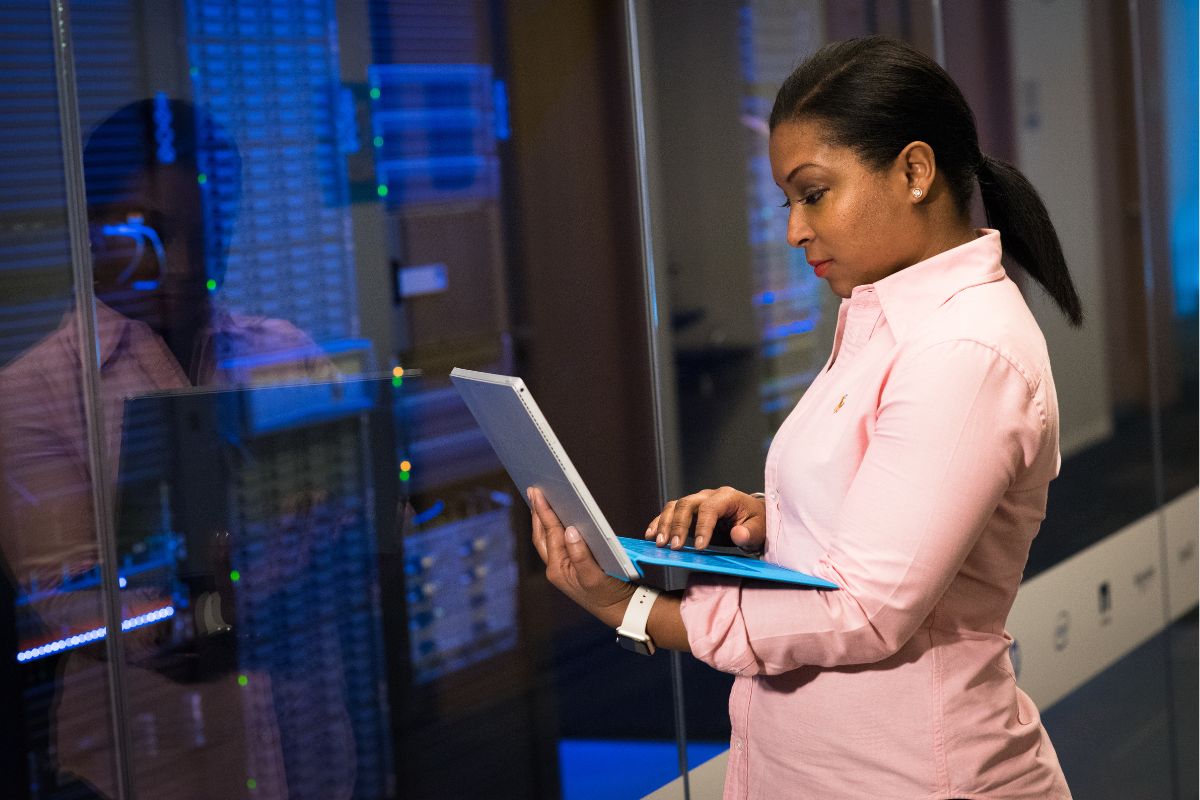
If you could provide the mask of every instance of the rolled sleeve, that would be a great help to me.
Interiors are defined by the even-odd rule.
[[[737,674],[752,674],[756,671],[756,658],[748,638],[748,629],[742,616],[741,607],[742,581],[737,578],[692,573],[681,603],[681,614],[688,637],[691,652],[697,658],[721,671]]]

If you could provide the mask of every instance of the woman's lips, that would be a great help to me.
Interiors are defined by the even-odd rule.
[[[817,278],[823,278],[832,259],[822,261],[810,262]]]

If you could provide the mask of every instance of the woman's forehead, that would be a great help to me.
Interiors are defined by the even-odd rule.
[[[845,168],[854,165],[858,165],[859,159],[856,153],[850,148],[833,143],[825,123],[819,120],[798,120],[781,122],[772,130],[769,141],[769,148],[772,170],[777,180],[784,181],[810,170]]]

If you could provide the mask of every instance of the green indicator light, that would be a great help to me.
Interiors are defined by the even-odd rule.
[[[381,95],[381,90],[377,87],[372,87],[370,90],[370,95],[371,99],[375,100],[379,99]]]
[[[232,570],[230,573],[230,580],[235,583],[240,581],[241,576],[239,570]]]
[[[384,143],[383,137],[379,136],[375,136],[373,140],[374,146],[378,148],[382,147]]]
[[[198,183],[202,185],[206,183],[208,178],[205,173],[199,173],[197,176]]]
[[[253,790],[257,788],[257,783],[255,779],[251,778],[246,781],[246,785],[248,789]]]
[[[217,287],[217,282],[213,279],[208,279],[206,283],[206,288],[211,292],[215,291]]]
[[[410,471],[401,471],[399,476],[401,481],[407,482],[410,478]]]
[[[239,686],[243,687],[247,686],[249,681],[247,676],[243,674],[238,676],[237,681]]]
[[[388,186],[380,184],[377,188],[377,193],[379,197],[386,197],[388,194]]]
[[[403,386],[403,379],[399,377],[392,377],[392,385],[397,388]]]

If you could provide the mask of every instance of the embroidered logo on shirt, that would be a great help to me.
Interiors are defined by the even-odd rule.
[[[834,410],[835,414],[842,408],[848,395],[843,394]]]

